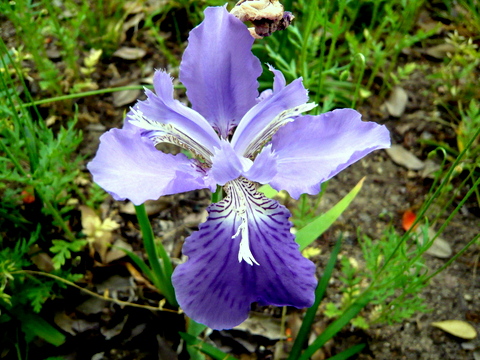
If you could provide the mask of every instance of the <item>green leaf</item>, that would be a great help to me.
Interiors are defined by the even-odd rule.
[[[326,316],[330,318],[332,318],[340,316],[342,312],[334,303],[330,302],[328,302],[325,307],[324,314]]]
[[[272,188],[270,185],[266,184],[259,187],[257,191],[264,194],[266,197],[271,198],[272,198],[278,194],[278,191]]]
[[[370,326],[364,317],[360,315],[353,319],[352,318],[351,324],[356,327],[358,328],[365,329],[369,329]]]
[[[348,194],[327,212],[317,217],[304,227],[296,232],[296,241],[300,246],[300,250],[304,249],[327,230],[335,221],[347,208],[356,196],[362,187],[365,178],[364,176]]]
[[[191,336],[198,337],[207,327],[206,325],[200,324],[189,318],[188,321],[187,330],[188,334],[193,335]],[[199,349],[191,345],[187,345],[187,350],[190,356],[190,360],[205,360],[205,356],[201,353]]]
[[[316,316],[319,307],[327,288],[341,248],[342,236],[340,236],[331,252],[330,257],[315,291],[315,302],[307,311],[288,358],[288,360],[297,360],[309,337],[309,333]]]
[[[137,255],[131,251],[122,247],[112,246],[112,248],[118,249],[126,253],[134,263],[138,266],[151,282],[155,282],[155,279],[153,274],[151,270],[145,262]]]
[[[349,323],[351,319],[355,317],[370,301],[370,296],[367,294],[362,296],[348,308],[344,312],[342,316],[340,317],[326,328],[321,335],[317,337],[313,343],[304,351],[299,360],[307,360],[319,349],[329,340],[335,336],[341,329]]]
[[[203,353],[211,357],[215,360],[236,360],[235,358],[225,353],[211,345],[204,342],[194,336],[183,332],[179,332],[180,336],[184,339],[187,344],[197,349]]]
[[[362,350],[365,346],[365,344],[359,344],[354,346],[326,360],[345,360],[356,354]]]
[[[38,336],[42,338],[46,341],[56,346],[62,345],[65,341],[65,335],[59,331],[42,318],[40,316],[30,313],[19,313],[21,312],[15,314],[20,321],[22,326],[22,330],[28,335]]]
[[[66,259],[71,259],[71,252],[77,252],[83,249],[83,247],[87,244],[87,240],[76,240],[72,242],[67,241],[63,240],[52,240],[53,245],[50,249],[51,252],[56,254],[52,259],[53,264],[55,269],[58,269],[65,264]]]

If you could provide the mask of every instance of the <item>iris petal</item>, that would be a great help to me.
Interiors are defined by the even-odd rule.
[[[297,198],[303,193],[316,194],[320,191],[320,183],[329,179],[353,163],[375,150],[390,147],[390,135],[385,126],[379,125],[373,122],[362,122],[360,113],[351,109],[339,109],[317,116],[306,116],[299,118],[281,128],[272,139],[272,147],[277,157],[277,174],[269,184],[277,190],[283,189],[288,191],[292,197]]]
[[[251,303],[269,304],[279,306],[288,305],[300,308],[311,306],[314,300],[314,291],[316,284],[314,264],[301,255],[290,231],[291,224],[288,219],[291,215],[287,209],[274,200],[265,197],[256,191],[253,184],[244,179],[238,179],[226,184],[227,197],[219,203],[210,205],[208,220],[201,225],[199,230],[186,239],[183,251],[189,258],[186,262],[175,269],[172,279],[178,300],[185,313],[196,321],[215,329],[231,328],[239,324],[247,318]]]
[[[281,114],[291,115],[287,113],[292,109],[307,106],[301,111],[308,111],[313,105],[305,104],[308,100],[307,90],[303,86],[301,77],[280,90],[275,89],[272,95],[251,108],[249,112],[244,116],[236,129],[231,141],[232,145],[237,153],[247,157],[258,151],[263,143],[263,139],[269,138],[264,134],[268,132],[271,137],[272,120],[275,120],[282,116],[282,120],[289,119]]]
[[[138,102],[132,109],[127,116],[127,120],[134,125],[147,130],[155,131],[160,139],[159,142],[170,142],[190,150],[206,159],[212,155],[214,147],[219,145],[219,140],[217,135],[209,124],[200,114],[184,105],[173,98],[173,85],[170,75],[162,71],[156,71],[154,77],[154,83],[155,93],[146,89],[147,100]]]
[[[207,186],[206,177],[201,168],[183,154],[174,155],[166,154],[156,150],[152,142],[141,135],[141,130],[135,131],[120,129],[112,129],[101,136],[100,146],[95,157],[87,166],[93,176],[94,181],[107,191],[117,200],[130,199],[134,204],[139,205],[149,199],[157,199],[161,196],[198,189],[215,186]]]
[[[252,54],[251,49],[254,40],[244,24],[234,16],[228,13],[225,7],[210,7],[205,10],[205,19],[201,24],[190,32],[188,45],[184,53],[180,67],[180,79],[187,89],[187,95],[194,109],[204,116],[223,138],[227,137],[232,128],[236,126],[245,113],[256,103],[255,99],[258,95],[258,84],[257,79],[262,71],[260,61]]]

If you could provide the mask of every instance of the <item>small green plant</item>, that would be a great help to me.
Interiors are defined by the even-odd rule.
[[[0,112],[2,116],[0,123],[0,214],[0,308],[2,329],[15,328],[15,337],[20,328],[28,342],[35,336],[40,336],[52,344],[59,345],[65,340],[65,336],[38,315],[45,301],[55,295],[65,285],[49,278],[35,278],[27,272],[38,268],[70,281],[76,281],[84,275],[73,274],[74,270],[64,261],[75,251],[80,251],[86,244],[86,240],[78,240],[71,228],[69,221],[76,203],[75,196],[82,199],[86,197],[75,181],[80,177],[80,165],[84,159],[75,153],[82,139],[82,133],[76,129],[76,118],[68,122],[65,127],[61,126],[55,130],[47,126],[35,107],[28,111],[19,95],[15,91],[14,81],[7,71],[1,71],[0,76],[0,91],[3,95],[0,104]],[[7,56],[1,59],[1,65],[4,70],[10,65],[17,69],[6,51]],[[19,359],[27,356],[24,350],[17,348]],[[22,72],[16,71],[17,80],[23,81]],[[52,260],[48,260],[50,254],[55,254]],[[2,41],[0,46],[6,50]]]
[[[381,239],[374,241],[365,235],[361,238],[360,243],[362,250],[364,264],[360,264],[355,259],[344,256],[341,260],[340,280],[343,284],[341,304],[327,303],[325,314],[330,317],[338,317],[355,301],[370,284],[375,284],[370,289],[370,304],[362,316],[357,317],[351,324],[364,328],[376,323],[396,323],[409,318],[415,313],[428,311],[423,299],[418,296],[427,285],[427,272],[422,255],[428,246],[428,239],[418,239],[427,235],[424,233],[419,236],[415,233],[406,241],[399,235],[393,227],[389,227]],[[385,259],[390,259],[386,266]]]
[[[286,31],[275,33],[253,48],[259,56],[283,72],[289,81],[302,76],[306,87],[310,89],[313,100],[324,105],[318,111],[327,111],[336,107],[350,106],[369,96],[378,76],[382,76],[380,90],[385,91],[394,81],[398,58],[402,50],[433,35],[435,30],[425,32],[421,30],[412,33],[415,24],[414,20],[424,2],[419,0],[405,1],[342,1],[285,2],[285,9],[295,12],[296,20]]]

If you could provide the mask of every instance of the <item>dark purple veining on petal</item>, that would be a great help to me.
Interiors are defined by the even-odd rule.
[[[189,256],[189,260],[176,268],[172,279],[176,290],[178,300],[185,313],[195,320],[215,329],[232,328],[247,318],[251,303],[258,302],[262,304],[285,305],[300,307],[309,307],[313,302],[316,283],[314,264],[302,257],[290,231],[291,224],[288,220],[290,214],[288,210],[277,202],[267,198],[256,191],[253,184],[244,179],[238,179],[226,184],[228,195],[224,200],[208,207],[209,217],[205,223],[201,225],[199,231],[194,233],[187,239],[183,250],[185,255]],[[245,213],[248,220],[249,244],[252,255],[260,265],[249,265],[244,259],[239,263],[238,256],[240,243],[243,235],[232,238],[242,223],[242,216],[239,211],[243,201],[246,206]]]

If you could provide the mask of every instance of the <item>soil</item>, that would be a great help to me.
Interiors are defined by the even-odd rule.
[[[65,359],[187,359],[187,354],[177,333],[184,330],[183,316],[170,312],[139,309],[99,300],[71,287],[59,297],[47,303],[42,313],[47,320],[55,322],[67,335],[67,342],[57,349],[39,340],[31,344],[31,359],[43,359],[47,356],[61,356]],[[343,330],[314,359],[324,359],[358,343],[365,343],[366,347],[357,358],[363,360],[376,359],[380,360],[395,359],[428,360],[435,359],[469,360],[474,358],[473,348],[480,347],[480,339],[476,339],[468,349],[464,349],[466,341],[432,326],[432,322],[451,319],[466,320],[480,332],[480,279],[477,271],[480,246],[474,245],[451,266],[434,278],[421,294],[431,312],[418,314],[398,324],[379,324],[367,330],[349,327]],[[361,192],[340,218],[314,245],[323,251],[315,258],[320,274],[327,261],[335,240],[341,232],[344,238],[342,254],[362,261],[358,238],[361,233],[378,240],[389,226],[393,226],[402,234],[402,214],[409,209],[417,210],[424,201],[433,180],[419,172],[395,164],[385,151],[377,151],[351,166],[330,181],[319,208],[320,212],[326,211],[344,196],[362,177],[367,176]],[[436,106],[424,90],[432,91],[432,85],[419,70],[400,84],[407,92],[409,99],[405,113],[397,119],[379,108],[384,99],[374,95],[358,109],[366,119],[385,124],[391,131],[393,143],[402,145],[424,161],[431,149],[417,140],[431,136],[440,141],[450,141],[455,137],[451,130],[435,121]],[[204,210],[210,201],[208,191],[196,191],[167,197],[153,204],[151,218],[155,234],[164,238],[167,249],[174,258],[179,259],[182,242],[204,218]],[[114,289],[116,298],[156,307],[162,297],[140,280],[127,266],[128,260],[124,258],[107,263],[99,263],[98,255],[92,260],[87,253],[82,263],[86,276],[83,286],[97,292],[104,288]],[[100,135],[108,129],[121,126],[123,114],[130,104],[115,107],[113,94],[76,100],[79,110],[79,125],[84,133],[84,143],[79,151],[90,159],[95,153]],[[289,342],[279,343],[274,335],[253,334],[251,330],[212,331],[208,335],[208,341],[242,359],[273,359],[274,352],[288,351]],[[112,58],[101,64],[94,78],[102,88],[127,84],[152,75],[152,69],[166,67],[166,60],[151,50],[141,63]],[[479,232],[479,205],[470,201],[458,213],[442,235],[456,253]],[[141,255],[142,249],[134,215],[125,211],[123,204],[108,198],[102,206],[102,212],[112,217],[122,225],[113,235],[131,244],[133,251]],[[254,307],[254,317],[264,316],[277,325],[282,309]],[[338,268],[334,273],[326,301],[338,301],[339,275]],[[437,269],[448,260],[425,254],[426,267],[431,270]],[[288,309],[288,325],[302,317],[302,311]],[[330,320],[319,313],[315,329],[321,331]],[[137,44],[142,43],[144,48],[156,49],[150,38],[137,38]],[[58,104],[50,104],[43,108],[45,113],[58,112]],[[13,354],[3,354],[0,358],[8,358]]]

